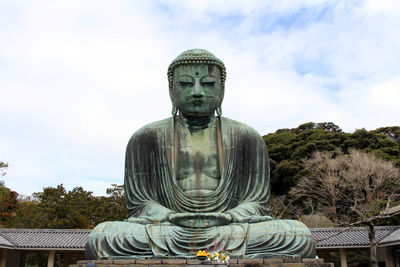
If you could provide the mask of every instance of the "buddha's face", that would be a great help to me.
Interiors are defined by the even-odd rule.
[[[221,99],[221,76],[219,68],[213,65],[200,64],[198,65],[182,65],[177,67],[174,71],[174,76],[172,96],[176,106],[183,114],[194,116],[201,116],[213,114],[220,103]]]

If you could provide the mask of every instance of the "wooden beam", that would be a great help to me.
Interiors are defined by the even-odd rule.
[[[386,250],[385,257],[385,263],[386,267],[395,267],[394,259],[392,251],[392,246],[388,246],[384,249]]]
[[[8,250],[4,248],[2,249],[1,250],[0,266],[1,267],[6,267],[7,251]]]
[[[341,267],[347,267],[347,263],[346,250],[344,248],[340,248],[340,255]]]
[[[54,267],[55,251],[53,250],[51,251],[49,251],[48,258],[48,262],[47,267]]]

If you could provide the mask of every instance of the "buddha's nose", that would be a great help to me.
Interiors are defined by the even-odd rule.
[[[201,85],[199,80],[196,79],[194,85],[193,91],[192,92],[192,96],[195,97],[203,97],[204,93]]]

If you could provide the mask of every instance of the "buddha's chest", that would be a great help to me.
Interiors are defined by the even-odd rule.
[[[217,140],[216,129],[215,127],[205,129],[190,133],[187,129],[181,129],[178,133],[179,137],[178,139],[176,169],[176,177],[181,188],[188,193],[207,194],[216,189],[219,183],[220,178],[220,174],[218,158]]]

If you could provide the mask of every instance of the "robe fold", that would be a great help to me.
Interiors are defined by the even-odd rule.
[[[280,256],[315,257],[315,244],[308,228],[299,222],[287,220],[277,220],[269,217],[269,163],[265,143],[259,134],[250,127],[241,123],[223,117],[219,118],[222,144],[222,172],[218,187],[208,196],[186,196],[175,177],[175,167],[176,153],[175,138],[176,127],[184,127],[170,118],[148,125],[137,131],[131,138],[127,146],[124,185],[128,213],[125,222],[106,222],[97,226],[89,236],[86,251],[86,259],[129,257],[169,256],[192,257],[198,250],[216,246],[220,249],[226,249],[233,256],[265,257]],[[196,228],[177,226],[167,220],[170,213],[226,213],[232,215],[232,224],[202,228]]]

